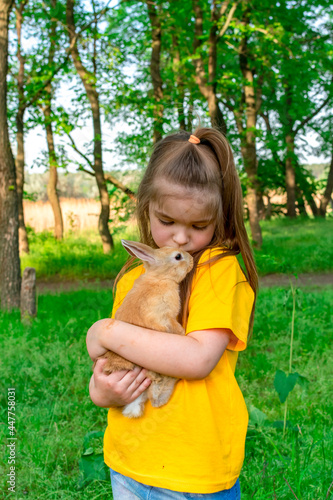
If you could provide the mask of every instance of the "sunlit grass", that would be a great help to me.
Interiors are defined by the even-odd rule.
[[[17,413],[16,417],[17,439],[17,492],[16,499],[95,499],[108,500],[112,499],[109,481],[93,483],[78,491],[79,469],[78,462],[83,450],[83,439],[87,432],[104,430],[106,425],[106,410],[95,407],[88,397],[88,385],[91,372],[91,362],[86,352],[85,341],[86,331],[93,322],[109,315],[112,307],[112,294],[110,290],[84,291],[39,296],[38,316],[31,326],[23,327],[18,313],[0,314],[0,349],[4,355],[0,367],[3,390],[1,394],[1,422],[7,422],[6,392],[8,387],[16,387]],[[294,497],[287,482],[300,500],[332,500],[332,495],[326,496],[332,477],[333,431],[333,404],[331,394],[333,370],[332,314],[333,289],[327,288],[299,290],[296,310],[293,369],[308,379],[309,383],[306,390],[296,387],[288,398],[288,419],[290,426],[285,438],[275,422],[283,420],[283,410],[273,385],[275,370],[288,370],[291,314],[292,306],[287,289],[262,289],[259,295],[253,335],[247,350],[239,356],[237,376],[248,406],[252,406],[267,414],[266,425],[250,424],[246,447],[246,456],[241,478],[243,500],[266,500],[270,499],[289,500]],[[2,447],[2,491],[6,491],[7,451]],[[7,438],[7,427],[1,425],[2,443]]]
[[[64,295],[39,296],[38,316],[30,327],[24,327],[21,323],[18,313],[0,314],[1,330],[6,333],[0,337],[1,352],[5,354],[0,370],[2,379],[1,406],[1,422],[7,421],[6,400],[7,387],[16,387],[17,469],[17,495],[12,498],[51,499],[112,499],[109,482],[88,487],[84,492],[77,490],[79,475],[78,462],[82,452],[83,438],[87,431],[104,428],[107,411],[96,407],[89,400],[88,387],[92,364],[86,352],[85,341],[86,331],[93,322],[100,318],[109,316],[112,306],[112,291],[80,291]],[[6,448],[2,447],[1,466],[2,470],[1,491],[7,492],[6,478],[7,464]],[[2,443],[7,439],[7,428],[1,425]]]
[[[327,272],[333,270],[333,218],[324,220],[320,219],[304,219],[300,218],[293,221],[286,219],[277,219],[270,221],[261,221],[263,240],[263,244],[261,250],[254,250],[256,261],[260,275],[264,275],[272,273],[280,273],[297,274],[311,272]]]
[[[62,242],[56,241],[51,233],[30,234],[30,255],[21,256],[22,269],[27,266],[35,267],[38,279],[55,281],[72,280],[112,279],[116,276],[126,259],[127,254],[120,243],[120,238],[131,239],[137,239],[138,235],[134,226],[123,226],[113,234],[115,245],[114,251],[106,256],[103,252],[99,234],[93,231],[67,234]],[[255,250],[255,257],[260,275],[275,273],[297,274],[309,272],[329,272],[333,270],[333,219],[322,220],[300,219],[293,221],[285,219],[278,219],[270,221],[262,221],[263,245],[261,250]]]
[[[87,232],[66,234],[63,241],[56,241],[51,233],[47,232],[36,234],[32,234],[29,240],[30,244],[30,255],[21,255],[21,266],[23,270],[27,266],[36,268],[37,279],[57,281],[68,280],[109,279],[115,278],[128,256],[120,242],[120,238],[133,239],[137,238],[136,233],[134,228],[130,226],[129,228],[123,228],[121,232],[117,231],[113,236],[114,244],[114,250],[108,254],[104,254],[99,233],[91,231]]]
[[[332,480],[332,464],[331,459],[333,451],[333,401],[331,397],[331,391],[333,384],[333,318],[331,312],[331,305],[333,301],[333,288],[322,288],[297,290],[292,372],[297,372],[309,381],[305,389],[297,385],[288,397],[288,408],[287,417],[290,428],[283,439],[282,426],[284,404],[281,404],[273,385],[276,369],[288,372],[292,305],[292,300],[288,289],[265,289],[260,291],[253,335],[247,350],[239,359],[237,376],[248,407],[253,406],[266,414],[267,420],[261,425],[256,425],[250,421],[243,472],[243,490],[245,499],[255,498],[262,500],[272,498],[289,500],[294,497],[291,488],[299,500],[333,499],[333,492],[326,496]]]

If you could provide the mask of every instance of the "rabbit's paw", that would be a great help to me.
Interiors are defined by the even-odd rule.
[[[167,393],[168,394],[162,393],[157,396],[158,397],[152,398],[151,399],[151,403],[153,407],[160,407],[164,405],[169,401],[171,394]]]
[[[153,407],[159,407],[165,405],[169,400],[173,392],[176,381],[176,379],[172,378],[166,378],[162,380],[162,383],[152,383],[148,390],[149,392],[149,398]]]
[[[122,412],[123,415],[129,418],[137,418],[141,416],[142,416],[144,409],[144,404],[147,398],[145,394],[144,393],[137,397],[133,402],[132,402],[125,406]]]

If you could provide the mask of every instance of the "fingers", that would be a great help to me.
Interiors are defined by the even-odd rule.
[[[151,383],[151,380],[148,378],[144,378],[144,380],[140,383],[137,382],[137,378],[134,384],[132,384],[131,389],[132,387],[133,391],[128,401],[128,403],[132,402],[133,401],[139,396],[148,388]],[[137,384],[137,388],[136,386]]]
[[[136,367],[132,370],[123,370],[111,373],[110,375],[104,373],[103,368],[107,360],[105,359],[98,359],[94,369],[94,376],[96,383],[99,387],[103,388],[103,392],[108,393],[111,401],[115,404],[120,405],[124,405],[133,401],[143,392],[148,388],[152,381],[147,376],[147,370],[140,367]]]
[[[148,388],[152,381],[147,377],[147,370],[139,367],[135,367],[134,370],[131,370],[124,374],[119,382],[119,386],[123,392],[126,399],[126,404],[127,404],[133,401],[143,392]],[[118,374],[121,372],[117,372]]]
[[[103,373],[103,368],[108,359],[105,358],[100,358],[96,360],[95,365],[93,368],[94,374],[95,375],[97,375]]]

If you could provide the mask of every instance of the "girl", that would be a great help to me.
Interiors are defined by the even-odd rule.
[[[221,133],[211,128],[200,128],[192,135],[183,131],[166,137],[157,143],[138,191],[137,216],[142,242],[154,247],[170,246],[188,251],[194,258],[194,267],[181,284],[182,315],[179,319],[186,330],[186,336],[172,335],[135,326],[120,321],[100,320],[89,329],[87,336],[87,348],[92,361],[109,349],[144,368],[104,375],[103,370],[104,359],[97,362],[90,384],[91,400],[99,406],[109,408],[104,444],[105,463],[110,467],[114,500],[139,499],[175,499],[194,498],[238,500],[240,496],[239,476],[243,461],[248,417],[244,401],[234,375],[238,351],[245,350],[248,333],[252,326],[257,280],[255,265],[244,225],[241,188],[229,143]],[[153,408],[148,401],[143,416],[137,419],[123,417],[120,406],[130,403],[148,387],[147,369],[180,379],[169,402],[163,407]],[[142,265],[122,274],[118,282],[113,315],[138,276],[144,271]],[[246,279],[235,257],[241,253],[247,272]]]

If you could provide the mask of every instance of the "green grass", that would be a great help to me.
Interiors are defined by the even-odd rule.
[[[3,390],[1,394],[1,422],[7,423],[6,393],[8,387],[16,387],[17,469],[17,494],[10,497],[14,499],[95,499],[108,500],[112,499],[109,481],[93,482],[81,491],[77,489],[79,478],[79,462],[83,449],[83,439],[88,432],[105,430],[106,410],[95,407],[88,397],[88,385],[91,372],[91,363],[86,352],[85,337],[88,327],[95,321],[108,315],[112,306],[112,294],[110,290],[98,291],[85,290],[58,295],[43,295],[39,297],[38,317],[31,326],[22,326],[18,313],[0,314],[1,339],[0,348],[3,354],[0,369]],[[297,386],[288,397],[288,415],[289,427],[284,439],[278,421],[283,420],[283,410],[273,385],[276,369],[288,370],[291,314],[291,300],[284,289],[265,289],[260,291],[253,337],[247,350],[239,356],[237,376],[248,406],[252,406],[265,413],[268,418],[261,424],[251,418],[246,446],[246,457],[241,477],[243,494],[241,500],[293,499],[292,489],[299,500],[333,500],[332,492],[326,497],[332,478],[333,434],[333,403],[332,396],[333,354],[331,306],[333,299],[332,287],[299,291],[296,312],[293,369],[310,380],[306,390]],[[7,450],[3,446],[1,459],[2,477],[2,489],[6,492]],[[8,430],[6,425],[0,426],[2,442],[6,442]],[[101,438],[95,444],[96,449],[101,448]]]
[[[333,270],[333,218],[325,219],[307,219],[299,218],[294,221],[286,219],[277,219],[270,221],[261,221],[263,240],[263,244],[261,250],[255,250],[255,258],[260,276],[272,273],[279,273],[296,274],[312,272],[328,272]]]
[[[259,296],[253,337],[245,354],[240,355],[237,372],[237,377],[246,400],[248,408],[253,407],[265,413],[268,419],[259,425],[250,419],[246,450],[246,458],[242,474],[244,499],[294,499],[291,488],[299,500],[312,500],[333,499],[333,492],[326,496],[333,478],[333,401],[332,397],[333,377],[333,321],[331,310],[333,299],[333,288],[323,288],[298,290],[296,308],[292,371],[298,373],[307,378],[308,383],[305,389],[297,385],[287,398],[289,430],[284,439],[281,426],[285,407],[280,402],[273,385],[275,373],[278,368],[288,373],[292,307],[292,299],[288,290],[274,288],[262,290]]]
[[[251,413],[242,478],[242,500],[291,500],[333,500],[333,488],[329,491],[333,476],[333,405],[331,393],[333,382],[333,354],[331,305],[333,301],[333,290],[329,287],[298,290],[295,326],[293,369],[309,380],[307,387],[296,386],[288,396],[287,431],[285,438],[281,427],[285,410],[273,386],[276,370],[288,371],[292,301],[286,288],[260,289],[253,337],[248,348],[239,358],[237,377]],[[80,479],[79,462],[84,450],[84,437],[91,432],[105,430],[106,410],[95,407],[89,399],[88,386],[92,366],[85,349],[85,333],[93,322],[109,315],[112,305],[112,291],[81,290],[76,292],[38,296],[38,316],[30,326],[22,326],[18,311],[8,314],[0,313],[1,340],[0,348],[3,355],[0,366],[0,374],[4,389],[1,394],[1,422],[7,423],[6,393],[8,387],[16,387],[16,418],[17,438],[16,447],[17,483],[15,499],[112,499],[109,480],[88,483],[83,489],[78,489]],[[120,243],[120,237],[135,239],[134,230],[120,230],[114,235],[115,251],[109,255],[103,254],[99,236],[95,233],[71,234],[59,243],[48,233],[30,235],[31,254],[22,258],[22,267],[31,266],[36,268],[38,279],[54,281],[70,280],[111,279],[115,277],[127,256]],[[262,249],[255,254],[260,274],[277,273],[331,272],[333,265],[333,220],[290,220],[280,219],[262,223],[264,243]],[[8,448],[2,447],[2,490],[7,490]],[[98,437],[91,442],[95,455],[101,452],[102,440]],[[2,442],[8,440],[7,424],[0,426]]]
[[[116,276],[127,257],[126,253],[120,243],[120,238],[135,239],[135,231],[133,227],[127,229],[122,227],[114,234],[115,248],[111,254],[104,256],[99,235],[93,232],[67,234],[63,242],[56,242],[51,233],[30,234],[30,254],[21,256],[22,269],[28,266],[36,267],[37,279],[47,281],[78,280],[85,281],[95,279],[112,279]],[[333,219],[322,220],[300,219],[293,221],[285,219],[262,222],[263,244],[261,251],[255,250],[255,256],[260,276],[272,273],[281,273],[296,274],[310,272],[329,272],[333,270]]]
[[[105,255],[103,252],[101,240],[97,232],[89,231],[78,233],[71,233],[66,235],[63,241],[56,241],[51,232],[35,233],[31,231],[29,235],[30,255],[21,255],[21,266],[22,270],[26,267],[34,267],[36,270],[37,279],[48,281],[79,280],[84,281],[94,279],[111,279],[115,278],[126,259],[128,255],[120,243],[120,238],[131,239],[135,238],[135,230],[131,227],[127,228],[123,228],[117,230],[114,235],[114,241],[115,247],[112,253]]]
[[[1,332],[1,352],[6,354],[0,368],[2,379],[1,404],[2,422],[7,422],[6,399],[7,387],[16,387],[17,471],[17,495],[12,497],[16,499],[26,498],[37,499],[111,499],[111,491],[109,482],[88,487],[84,492],[77,490],[79,475],[78,462],[83,450],[83,437],[90,431],[103,429],[106,418],[106,410],[95,407],[89,399],[88,386],[92,364],[85,349],[85,336],[87,330],[96,319],[109,316],[112,306],[112,291],[79,291],[71,294],[39,296],[38,317],[29,328],[21,324],[18,312],[0,315]],[[5,455],[6,451],[2,449],[1,465],[7,474]],[[8,435],[7,426],[1,426],[2,438],[3,443]],[[6,491],[6,475],[2,474],[2,491]]]

